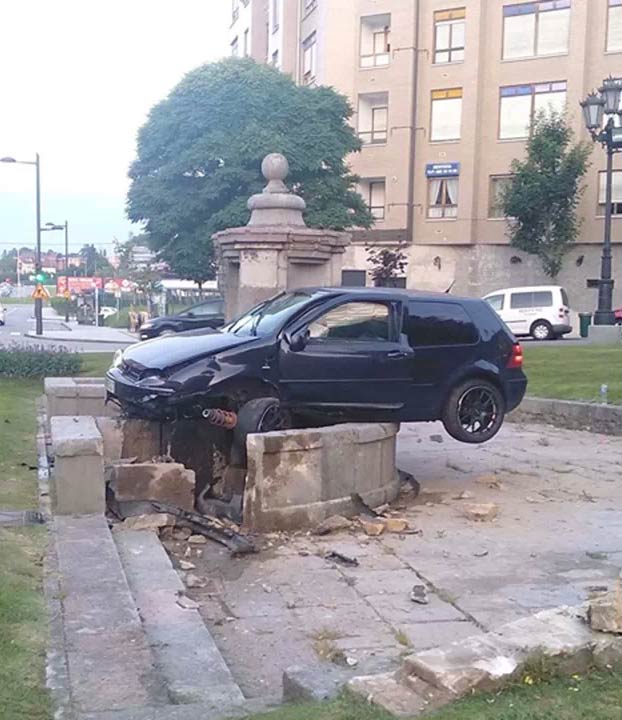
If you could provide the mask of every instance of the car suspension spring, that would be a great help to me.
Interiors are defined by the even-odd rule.
[[[212,425],[230,430],[234,429],[237,424],[237,413],[218,409],[208,409],[210,408],[202,410],[202,417]]]

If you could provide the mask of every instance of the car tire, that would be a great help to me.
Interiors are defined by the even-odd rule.
[[[530,334],[535,340],[540,341],[550,340],[554,338],[554,333],[553,328],[550,323],[544,320],[538,320],[531,325]]]
[[[275,397],[263,397],[248,401],[238,410],[237,422],[234,432],[232,451],[232,464],[246,466],[246,439],[249,434],[268,432],[283,429],[289,429],[291,425],[291,417],[289,412],[283,410],[279,399]]]
[[[446,402],[442,416],[443,425],[450,436],[461,442],[475,444],[486,442],[496,435],[503,423],[505,415],[505,399],[500,389],[490,381],[480,378],[472,378],[461,383],[452,389]]]
[[[157,337],[165,337],[170,336],[176,334],[175,330],[169,327],[165,327],[159,332]]]

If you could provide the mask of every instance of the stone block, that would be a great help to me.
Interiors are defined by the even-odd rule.
[[[58,416],[82,415],[105,416],[116,416],[120,410],[113,404],[105,404],[105,390],[103,378],[56,378],[50,377],[44,379],[44,390],[46,398],[48,425],[51,417]]]
[[[126,458],[135,458],[140,462],[151,462],[154,458],[165,454],[166,448],[162,447],[161,434],[161,423],[147,420],[128,418],[123,420],[123,440],[121,452],[121,457]]]
[[[123,440],[123,422],[120,418],[106,417],[97,417],[95,420],[103,441],[103,447],[104,461],[106,465],[110,465],[119,462],[122,456]]]
[[[287,668],[283,673],[283,701],[288,702],[320,702],[334,699],[340,692],[342,688],[352,676],[352,671],[331,664],[321,664],[323,665],[299,667],[295,666]]]
[[[403,683],[392,673],[354,677],[347,685],[349,691],[370,703],[383,708],[392,715],[399,718],[413,718],[430,709],[429,701]]]
[[[118,502],[137,501],[159,501],[171,504],[186,510],[192,510],[194,505],[194,495],[195,475],[194,471],[186,469],[183,465],[176,463],[137,463],[135,464],[120,464],[113,467],[109,486]]]
[[[105,509],[105,494],[103,448],[103,440],[93,418],[89,417],[68,417],[51,417],[51,427],[52,447],[55,458],[52,493],[54,507],[56,514],[84,514],[103,513]]]
[[[614,590],[591,598],[589,604],[588,619],[593,630],[610,633],[622,634],[622,592],[621,581],[617,580]]]
[[[395,464],[395,452],[397,424],[348,424],[309,430],[296,430],[250,435],[247,440],[248,469],[244,500],[244,526],[258,530],[286,530],[296,528],[313,527],[335,514],[352,515],[355,511],[351,499],[351,493],[357,493],[372,507],[393,500],[399,491],[399,480]]]
[[[617,325],[609,326],[604,326],[592,325],[589,328],[588,341],[590,344],[607,345],[616,345],[622,343],[622,327]]]

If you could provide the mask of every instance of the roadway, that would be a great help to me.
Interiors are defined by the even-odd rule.
[[[63,340],[62,342],[48,339],[27,337],[26,333],[34,331],[35,327],[32,301],[24,304],[12,304],[6,305],[5,325],[0,327],[0,347],[15,344],[26,346],[39,346],[48,347],[61,345],[79,353],[113,353],[117,347],[111,343],[106,343]],[[65,330],[66,326],[62,322],[62,318],[49,316],[45,314],[44,321],[44,331]],[[118,347],[126,346],[131,343],[131,339],[127,344]]]

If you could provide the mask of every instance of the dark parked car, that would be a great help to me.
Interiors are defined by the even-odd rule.
[[[191,307],[177,314],[155,318],[144,323],[140,329],[140,339],[144,340],[185,331],[205,328],[212,329],[221,327],[224,323],[224,306],[222,297],[213,297]]]
[[[520,404],[528,382],[522,370],[522,350],[511,333],[485,301],[393,289],[315,288],[282,293],[254,308],[218,332],[186,333],[137,344],[118,354],[106,380],[109,397],[131,412],[163,419],[191,416],[213,408],[238,412],[238,432],[273,430],[288,423],[325,423],[359,421],[431,421],[441,419],[450,435],[463,442],[478,443],[492,438],[502,425],[505,413]]]

